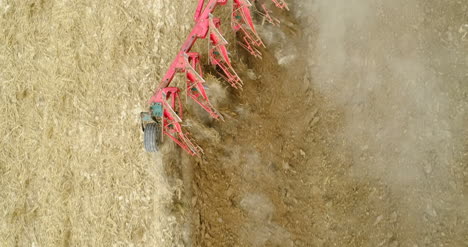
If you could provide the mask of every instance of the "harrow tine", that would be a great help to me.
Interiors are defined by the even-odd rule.
[[[190,97],[206,111],[215,119],[224,121],[223,116],[213,107],[209,101],[208,97],[204,88],[203,84],[205,81],[201,75],[196,71],[195,67],[199,67],[201,73],[201,69],[198,58],[198,53],[192,53],[190,58],[187,53],[184,53],[184,58],[186,66],[186,75],[187,79],[186,83],[187,89],[187,95]]]
[[[178,122],[182,122],[182,118],[180,117],[179,116],[168,101],[167,101],[166,97],[166,93],[163,93],[162,101],[163,101],[164,110],[166,110],[171,114],[174,121]],[[171,96],[178,99],[178,93],[177,96]],[[173,104],[175,104],[174,102]]]
[[[222,73],[218,71],[218,74],[233,87],[237,89],[238,89],[242,88],[243,84],[243,82],[233,68],[229,62],[223,59],[222,52],[220,48],[221,47],[215,47],[210,50],[210,60],[213,65],[217,66],[221,69]],[[219,57],[221,58],[216,58]]]
[[[197,144],[196,143],[193,139],[194,138],[191,138],[189,133],[188,132],[185,136],[192,146],[193,150],[197,151],[196,152],[196,154],[199,158],[200,157],[200,153],[203,154],[204,154],[204,150]]]
[[[243,39],[244,39],[244,42],[242,42],[238,41],[238,44],[246,50],[253,56],[257,58],[262,59],[262,53],[254,46],[250,40],[250,37],[245,36]]]
[[[231,24],[233,29],[237,32],[241,32],[243,43],[241,41],[241,46],[245,49],[252,55],[258,58],[261,57],[261,53],[255,47],[255,50],[253,46],[259,47],[261,46],[265,47],[263,42],[256,30],[248,7],[252,5],[246,0],[235,0],[232,16]]]
[[[220,23],[220,22],[219,18],[214,18],[214,17],[211,13],[209,16],[210,40],[213,37],[210,35],[214,35],[216,38],[216,44],[221,45],[227,45],[228,43],[227,41],[221,33],[219,29]]]
[[[200,152],[203,153],[203,149],[198,145],[194,143],[192,139],[188,137],[190,133],[186,132],[184,133],[180,124],[178,123],[170,123],[170,124],[172,128],[168,128],[166,123],[163,133],[167,135],[183,149],[188,153],[193,156],[198,155],[196,156],[200,156]]]
[[[281,22],[280,21],[280,20],[272,16],[272,11],[267,8],[265,4],[262,4],[261,7],[262,7],[262,11],[258,10],[259,9],[255,10],[262,18],[262,25],[264,25],[265,21],[266,21],[273,25],[274,26],[279,27]]]
[[[178,116],[177,112],[182,113],[182,107],[179,96],[180,89],[173,87],[171,88],[165,88],[161,95],[162,95],[163,108],[164,112],[163,117],[163,133],[170,137],[170,138],[191,155],[199,155],[201,148],[197,145],[188,137],[189,133],[188,132],[184,132],[181,125],[182,119]],[[170,102],[167,101],[169,97]],[[175,109],[173,108],[178,107]]]
[[[251,17],[249,9],[252,5],[248,0],[234,0],[234,7],[233,14],[238,14],[242,16],[235,16],[234,15],[235,19],[241,19],[251,28],[249,29],[255,30],[255,26]]]
[[[209,51],[209,58],[211,64],[219,67],[222,71],[222,73],[219,72],[220,76],[224,79],[231,84],[231,86],[237,89],[241,88],[243,84],[242,80],[240,78],[233,68],[230,61],[226,46],[228,43],[219,30],[219,19],[216,19],[210,16],[209,21],[210,32]]]
[[[185,133],[181,132],[181,133],[179,136],[181,141],[185,144],[186,150],[190,150],[189,154],[190,153],[193,156],[197,155],[196,156],[200,157],[200,153],[204,153],[202,148],[199,145],[195,144],[195,143],[193,139],[188,136],[191,135],[187,132]]]
[[[288,5],[285,0],[271,0],[275,3],[276,7],[280,8],[281,9],[287,9],[285,10],[289,11],[289,9]]]

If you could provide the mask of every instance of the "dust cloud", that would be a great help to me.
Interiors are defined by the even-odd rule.
[[[448,64],[451,58],[433,52],[431,31],[428,26],[433,24],[424,13],[424,6],[418,1],[343,1],[339,0],[329,1],[302,2],[302,12],[297,14],[303,18],[312,14],[315,19],[309,18],[310,23],[315,22],[318,26],[318,33],[308,32],[309,39],[313,45],[310,64],[314,87],[318,88],[335,103],[343,108],[346,121],[341,139],[345,146],[352,149],[354,162],[358,164],[358,173],[366,173],[397,187],[419,184],[424,176],[435,171],[442,176],[449,176],[449,167],[455,160],[457,145],[454,128],[459,125],[460,116],[451,111],[453,104],[449,99],[451,92],[444,86],[448,83],[439,68],[434,68],[430,60],[445,59]]]
[[[290,240],[291,236],[286,230],[271,220],[274,213],[274,205],[265,195],[259,194],[248,194],[241,200],[240,204],[241,208],[249,215],[250,220],[244,223],[245,224],[244,228],[241,232],[242,237],[252,246],[264,246],[268,245],[283,246],[287,247],[294,246],[292,241]]]
[[[460,216],[465,211],[466,199],[463,194],[463,158],[466,153],[462,144],[466,137],[466,131],[462,128],[467,105],[466,94],[468,87],[463,81],[466,75],[466,45],[459,27],[463,25],[463,10],[467,8],[466,3],[443,3],[435,1],[402,0],[390,1],[351,0],[317,0],[298,3],[296,15],[307,25],[306,37],[310,45],[310,57],[309,66],[312,79],[311,87],[316,88],[328,98],[332,105],[341,109],[345,119],[341,130],[333,137],[337,145],[350,156],[352,164],[349,174],[359,179],[378,181],[388,186],[402,199],[402,208],[410,215],[416,215],[412,224],[426,217],[438,217],[437,212],[457,208]]]

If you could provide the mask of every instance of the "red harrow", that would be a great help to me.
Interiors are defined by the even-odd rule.
[[[150,98],[149,112],[141,112],[142,127],[144,134],[144,141],[145,149],[149,152],[156,152],[164,135],[168,136],[190,155],[200,155],[203,151],[190,137],[189,133],[183,130],[182,126],[183,112],[182,104],[179,95],[181,91],[178,87],[169,87],[177,73],[185,73],[187,98],[191,98],[215,119],[224,120],[222,115],[212,106],[207,96],[204,85],[203,73],[199,53],[189,51],[198,39],[205,39],[208,35],[209,41],[209,61],[211,65],[215,66],[221,77],[225,79],[232,87],[239,89],[243,87],[243,82],[233,68],[226,47],[227,43],[220,30],[220,19],[211,15],[218,5],[226,5],[229,0],[210,0],[205,6],[205,0],[199,0],[194,18],[196,23],[156,90],[155,94]],[[253,5],[247,0],[233,0],[233,4],[231,25],[234,31],[238,33],[240,38],[239,44],[251,54],[259,59],[262,55],[258,48],[264,45],[254,26],[250,9]],[[256,4],[262,7],[255,11],[265,20],[274,25],[279,25],[280,21],[271,16],[271,11],[267,9],[265,4]],[[284,0],[272,0],[276,7],[289,10]]]

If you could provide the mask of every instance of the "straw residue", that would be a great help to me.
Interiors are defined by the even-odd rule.
[[[130,246],[134,245],[171,246],[179,244],[181,237],[178,233],[176,220],[167,212],[174,189],[169,186],[164,176],[161,158],[148,155],[142,149],[139,119],[139,112],[145,110],[147,101],[192,23],[193,3],[164,0],[143,1],[139,0],[66,1],[36,0],[16,1],[0,0],[0,9],[0,151],[0,246],[53,246],[62,245],[85,246]]]

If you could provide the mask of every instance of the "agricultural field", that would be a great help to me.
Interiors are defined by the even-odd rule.
[[[379,1],[369,0],[288,0],[290,12],[278,9],[268,0],[264,0],[282,24],[276,28],[254,15],[257,29],[265,44],[262,60],[254,58],[237,45],[229,26],[229,7],[221,7],[215,12],[222,20],[234,67],[245,83],[243,90],[235,90],[206,67],[207,93],[226,121],[214,121],[193,102],[185,101],[184,126],[205,152],[201,157],[191,157],[167,138],[158,153],[145,153],[139,113],[147,110],[148,101],[192,27],[197,1],[143,0],[92,1],[88,0],[0,0],[0,183],[0,246],[393,246],[468,246],[468,1],[406,0]],[[202,41],[194,47],[206,58],[206,45]]]

